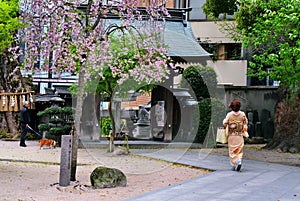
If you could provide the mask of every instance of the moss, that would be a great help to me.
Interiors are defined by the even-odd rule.
[[[91,173],[90,177],[91,185],[96,188],[110,188],[120,186],[126,186],[127,182],[127,180],[125,174],[121,171],[117,169],[113,168],[102,167],[98,167]]]

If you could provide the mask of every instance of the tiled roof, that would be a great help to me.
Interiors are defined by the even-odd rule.
[[[196,40],[194,36],[189,22],[186,23],[186,28],[182,22],[166,22],[165,34],[164,35],[164,40],[168,47],[169,51],[169,56],[174,57],[180,57],[187,60],[191,57],[208,57],[212,54],[210,54],[204,50],[201,46]]]
[[[181,61],[188,62],[198,62],[203,60],[207,60],[211,54],[204,50],[200,44],[198,43],[193,34],[190,23],[188,22],[183,23],[182,21],[169,21],[163,22],[159,21],[155,23],[162,23],[162,26],[164,26],[164,33],[161,33],[164,41],[168,49],[168,56],[173,57],[180,58]],[[121,21],[118,19],[105,19],[108,27],[113,24],[120,25]],[[141,26],[137,20],[136,27]]]

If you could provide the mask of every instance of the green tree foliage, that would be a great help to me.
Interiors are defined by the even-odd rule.
[[[47,133],[47,138],[53,139],[57,141],[60,145],[61,139],[61,135],[65,134],[69,134],[69,133],[71,129],[71,125],[70,125],[73,121],[73,117],[72,115],[74,111],[71,107],[61,107],[54,106],[47,108],[43,111],[38,112],[37,115],[39,117],[46,117],[47,121],[43,123],[38,125],[39,132],[40,131],[46,131]]]
[[[224,104],[221,100],[214,98],[207,98],[202,100],[201,100],[198,105],[199,105],[199,113],[200,111],[199,124],[198,131],[197,133],[194,141],[197,142],[203,143],[205,139],[205,138],[208,134],[211,121],[212,123],[212,132],[216,135],[217,128],[221,126],[222,126],[222,121],[224,118],[226,111],[225,105]]]
[[[275,131],[273,139],[267,144],[266,148],[292,152],[298,152],[300,147],[300,115],[299,111],[300,105],[300,41],[299,37],[300,29],[300,0],[274,0],[270,1],[266,0],[242,0],[239,11],[236,16],[237,27],[239,32],[242,34],[245,47],[249,48],[252,58],[250,64],[249,75],[256,76],[262,78],[269,76],[271,80],[276,80],[280,81],[280,87],[277,94],[279,98],[277,102],[274,122],[275,126]]]
[[[253,59],[251,63],[250,75],[254,75],[263,78],[270,75],[270,79],[280,81],[281,86],[288,86],[289,91],[293,93],[299,91],[300,79],[300,40],[299,36],[300,32],[300,1],[296,0],[271,0],[273,1],[259,0],[255,1],[249,0],[242,0],[239,11],[236,16],[237,27],[239,32],[243,35],[244,46],[250,48]],[[273,70],[268,72],[266,68],[270,68]]]
[[[119,83],[122,76],[121,74],[129,74],[135,67],[140,65],[138,59],[136,55],[149,55],[149,50],[139,47],[138,43],[142,43],[145,38],[149,36],[145,35],[139,34],[134,35],[125,33],[123,32],[120,36],[119,29],[109,34],[110,42],[111,40],[110,48],[112,52],[113,57],[115,58],[112,62],[105,65],[103,71],[103,77],[95,83],[91,82],[86,85],[94,89],[93,84],[97,84],[97,88],[96,93],[105,93],[110,99],[118,87],[118,93],[125,93],[129,90],[134,89],[139,89],[141,88],[149,91],[153,86],[152,84],[141,81],[138,82],[134,81],[134,78],[129,76],[126,80],[122,81],[122,85]],[[158,57],[167,61],[171,61],[168,57],[157,52],[150,59],[158,58]],[[113,70],[113,65],[114,67],[123,66],[124,68],[121,73]],[[125,47],[129,48],[127,52],[122,49]],[[95,71],[91,73],[96,74],[99,72]],[[134,30],[129,30],[130,33]],[[92,84],[91,86],[88,85]],[[163,75],[166,76],[166,74]],[[97,75],[94,76],[97,77]]]
[[[215,96],[215,91],[217,83],[216,74],[213,68],[211,67],[206,67],[199,65],[195,65],[197,66],[190,66],[184,70],[183,76],[184,78],[180,84],[182,88],[192,88],[192,89],[199,102],[201,99],[213,97]]]
[[[138,83],[134,78],[130,77],[122,82],[122,84],[119,83],[122,77],[120,72],[115,72],[113,67],[123,66],[124,68],[122,74],[129,74],[129,71],[133,70],[136,66],[140,65],[139,62],[140,62],[136,55],[148,55],[148,50],[146,49],[140,48],[138,44],[141,43],[146,36],[141,34],[137,34],[134,38],[132,34],[124,33],[124,30],[120,35],[120,30],[116,30],[108,36],[110,39],[110,48],[112,52],[113,58],[112,62],[105,65],[103,69],[101,79],[93,79],[85,84],[86,91],[92,92],[98,94],[102,94],[103,97],[107,97],[109,102],[110,102],[108,110],[109,110],[111,124],[112,134],[114,134],[116,126],[112,112],[112,107],[113,100],[117,95],[119,99],[120,98],[128,96],[128,90],[140,90],[143,92],[147,92],[151,90],[155,85],[151,83],[148,83],[140,81]],[[164,55],[157,53],[153,55],[152,59],[159,57],[167,61],[170,59]],[[90,73],[92,78],[97,78],[99,73],[96,69]],[[128,47],[128,51],[124,52],[123,47]],[[118,95],[114,94],[118,91]]]
[[[22,26],[19,22],[18,16],[19,6],[18,7],[19,1],[17,0],[0,0],[0,52],[1,54],[3,50],[7,48],[13,43],[15,34],[17,30]]]
[[[237,0],[207,0],[205,4],[204,4],[202,8],[204,13],[209,17],[214,19],[219,17],[220,14],[224,14],[224,18],[226,15],[226,14],[233,15],[234,13],[237,9]]]
[[[18,50],[18,29],[22,27],[22,25],[19,21],[18,15],[19,15],[19,0],[0,0],[0,89],[6,92],[27,91],[32,91],[31,84],[28,79],[22,77],[20,70],[16,69],[19,64],[18,56],[15,54]],[[7,111],[0,114],[0,119],[4,120],[0,126],[0,130],[4,130],[14,135],[12,138],[19,138],[18,113],[14,112]]]
[[[112,128],[111,121],[112,120],[108,117],[105,117],[101,118],[101,126],[102,136],[104,137],[109,136]]]
[[[203,143],[204,140],[208,133],[211,121],[213,126],[215,134],[218,127],[222,125],[222,120],[225,116],[226,109],[223,102],[215,97],[216,95],[217,80],[215,70],[211,67],[197,65],[194,66],[190,66],[184,70],[183,78],[180,84],[182,88],[191,88],[195,94],[199,103],[199,112],[200,114],[198,118],[195,123],[199,124],[197,133],[194,141],[197,142]]]

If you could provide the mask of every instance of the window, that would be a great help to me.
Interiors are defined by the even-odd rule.
[[[186,8],[187,7],[186,4],[186,0],[175,0],[174,4],[175,6],[175,8]]]
[[[242,48],[240,43],[231,43],[229,44],[225,44],[225,49],[226,59],[229,60],[240,60],[242,57],[241,52],[241,48]]]
[[[198,40],[200,45],[208,52],[212,54],[212,58],[214,61],[217,60],[238,60],[242,59],[242,44],[240,43],[211,43],[208,41],[200,41]]]

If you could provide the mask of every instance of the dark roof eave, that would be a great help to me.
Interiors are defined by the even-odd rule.
[[[165,16],[165,19],[163,20],[170,21],[179,21],[185,24],[186,22],[186,13],[190,12],[193,9],[190,7],[188,8],[167,8],[168,12],[170,15],[170,17]],[[120,19],[119,15],[115,12],[110,11],[113,10],[118,10],[118,6],[111,6],[112,9],[107,13],[105,15],[101,16],[101,18],[110,19]],[[147,19],[150,17],[147,17],[147,8],[145,7],[138,7],[137,9],[139,13],[139,15],[145,13],[144,18]],[[86,10],[88,6],[87,4],[82,4],[77,8],[82,11],[86,11]],[[161,12],[162,15],[165,15],[163,14],[165,13]]]
[[[197,41],[194,36],[190,24],[186,20],[186,13],[192,10],[191,8],[182,8],[178,9],[167,9],[171,17],[165,16],[166,23],[165,30],[164,38],[164,42],[169,49],[169,56],[174,57],[179,57],[187,59],[187,58],[206,57],[211,56],[211,54],[205,51]],[[105,19],[114,21],[116,24],[120,23],[120,17],[116,13],[110,12],[103,16],[104,21]],[[139,7],[138,10],[140,13],[144,13],[144,20],[148,20],[147,12],[145,7]],[[83,4],[80,7],[81,10],[85,10],[88,6]],[[117,6],[111,8],[113,9],[117,9]]]

